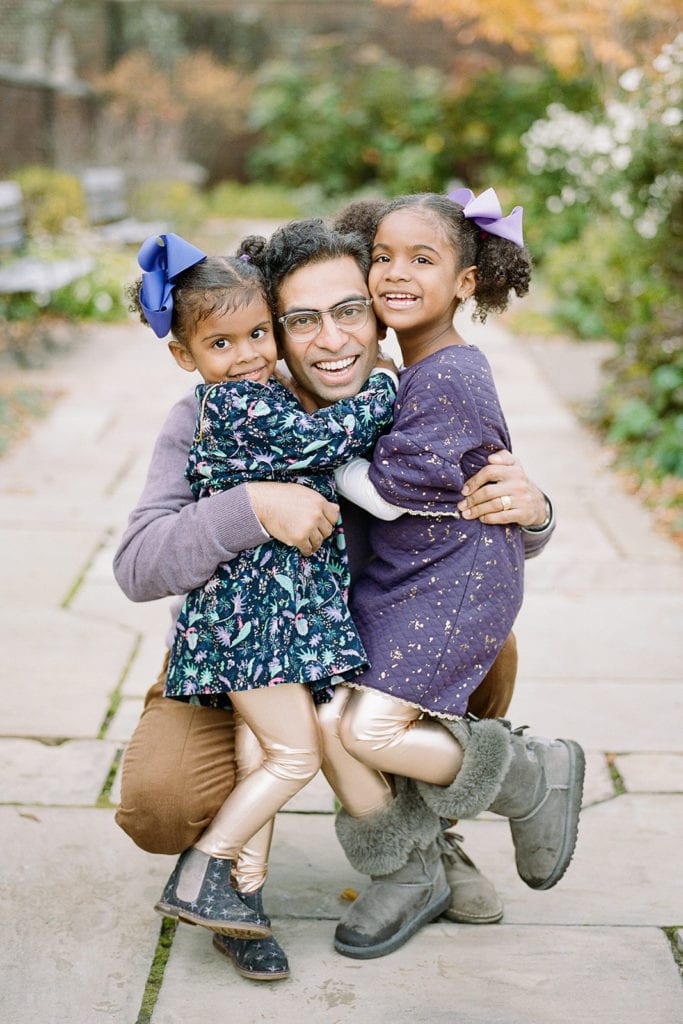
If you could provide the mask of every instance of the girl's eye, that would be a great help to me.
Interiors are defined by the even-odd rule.
[[[265,336],[267,332],[265,328],[257,328],[252,331],[250,336],[252,340],[259,340]]]
[[[214,342],[212,347],[219,350],[223,350],[228,347],[229,347],[230,343],[227,339],[223,338],[219,338]]]
[[[389,258],[388,256],[384,254],[379,254],[381,255],[377,255],[374,259],[374,262],[379,263],[385,263],[389,262]]]

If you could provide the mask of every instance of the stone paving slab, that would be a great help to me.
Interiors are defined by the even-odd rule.
[[[552,925],[674,926],[683,921],[683,877],[679,869],[680,838],[674,823],[683,820],[683,796],[626,795],[583,809],[576,852],[564,878],[552,889],[542,893],[529,889],[517,876],[508,824],[500,819],[460,822],[458,828],[464,837],[466,849],[499,890],[506,906],[506,924]],[[337,918],[346,906],[339,896],[347,887],[361,892],[367,882],[349,866],[335,838],[333,819],[328,815],[278,815],[265,898],[268,911],[276,917]]]
[[[150,910],[169,859],[155,858],[138,850],[114,824],[112,811],[23,807],[0,807],[0,832],[3,849],[2,907],[8,933],[0,946],[0,974],[2,981],[2,1019],[9,1024],[105,1024],[135,1024],[159,933],[160,918]]]
[[[620,1024],[674,1024],[681,1012],[680,983],[663,933],[653,928],[464,927],[442,922],[427,926],[402,949],[385,958],[362,962],[341,957],[331,949],[332,928],[325,921],[274,921],[274,932],[286,946],[293,974],[289,980],[260,986],[238,976],[229,963],[219,957],[208,938],[195,929],[180,926],[176,936],[151,1024],[182,1024],[197,1019],[234,1021],[315,1024],[477,1024],[567,1024],[568,1020]]]
[[[524,660],[523,677],[545,677],[557,679],[578,678],[618,680],[672,680],[680,682],[683,660],[683,593],[586,593],[578,589],[575,593],[564,591],[551,593],[528,592],[515,626],[521,656]],[[543,637],[542,644],[534,639],[540,631]]]
[[[683,753],[671,754],[647,754],[630,753],[619,755],[615,760],[615,766],[622,778],[627,792],[638,793],[683,793]]]
[[[0,561],[2,568],[0,575],[0,598],[3,608],[13,604],[20,605],[26,608],[39,604],[43,606],[58,606],[67,596],[77,576],[79,567],[84,565],[99,543],[101,534],[97,528],[87,528],[71,532],[51,529],[47,524],[43,530],[37,531],[31,527],[0,527]]]
[[[547,655],[541,679],[536,678],[528,667],[529,651],[517,634],[520,652],[519,676],[509,714],[514,724],[528,724],[532,733],[548,736],[562,736],[574,738],[587,749],[609,752],[675,752],[683,750],[683,689],[677,680],[643,682],[631,680],[613,681],[614,675],[608,671],[602,679],[568,679],[557,682],[552,680],[554,659]]]
[[[0,803],[30,803],[36,805],[94,805],[104,785],[117,750],[116,742],[100,740],[69,740],[58,745],[46,744],[36,740],[0,738]]]
[[[615,554],[612,560],[592,558],[588,564],[576,559],[575,543],[559,525],[551,545],[542,556],[526,564],[526,594],[536,591],[565,590],[571,593],[586,590],[593,594],[597,592],[633,591],[639,593],[651,591],[656,593],[671,592],[679,594],[683,588],[681,564],[673,558],[654,564],[651,558],[631,559],[626,563]],[[562,557],[556,557],[560,551]]]
[[[130,633],[117,625],[85,620],[65,610],[33,609],[30,615],[20,608],[4,609],[0,629],[0,677],[3,681],[2,716],[2,733],[19,737],[92,738],[97,736],[109,706],[110,700],[132,651],[133,645]]]

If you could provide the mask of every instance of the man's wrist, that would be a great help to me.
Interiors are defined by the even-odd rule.
[[[554,523],[554,510],[550,499],[544,494],[545,505],[546,509],[546,518],[541,524],[533,526],[526,526],[522,528],[531,533],[537,534],[548,530]]]

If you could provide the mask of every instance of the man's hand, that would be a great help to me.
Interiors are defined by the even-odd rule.
[[[518,459],[505,449],[489,455],[488,464],[467,480],[463,487],[464,500],[458,503],[458,508],[465,519],[479,519],[486,524],[500,524],[515,523],[525,527],[541,526],[547,520],[547,507],[544,494],[530,481]]]
[[[248,493],[254,512],[264,528],[272,537],[289,546],[296,547],[303,555],[308,556],[315,552],[331,534],[339,516],[339,505],[326,500],[318,491],[306,486],[292,483],[269,481],[254,481],[247,484]]]

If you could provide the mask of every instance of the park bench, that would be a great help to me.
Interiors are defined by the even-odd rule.
[[[104,241],[126,245],[138,245],[151,235],[164,234],[169,228],[161,222],[145,222],[129,216],[126,197],[124,172],[118,167],[96,167],[84,170],[80,177],[84,192],[86,205],[86,216],[89,223]]]
[[[86,276],[93,268],[93,259],[88,256],[69,258],[43,258],[20,255],[26,244],[24,204],[20,186],[14,181],[0,181],[0,296],[8,296],[26,293],[48,296],[53,292]]]

